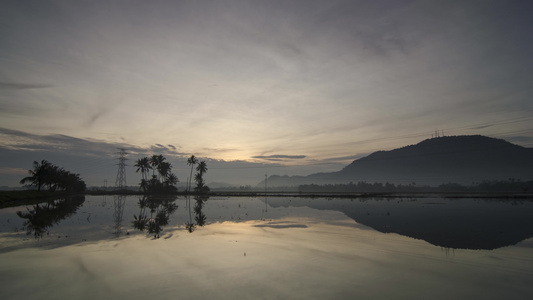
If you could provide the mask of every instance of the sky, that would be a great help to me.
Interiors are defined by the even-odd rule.
[[[480,134],[503,139],[527,147],[533,146],[533,34],[532,1],[357,1],[164,1],[128,0],[106,1],[23,1],[1,0],[0,8],[0,185],[16,186],[35,160],[45,159],[81,176],[90,185],[114,185],[117,171],[117,148],[125,148],[129,154],[128,185],[136,185],[140,178],[131,165],[142,156],[164,154],[183,183],[189,175],[186,158],[193,154],[208,163],[207,182],[228,182],[234,184],[256,184],[268,175],[302,175],[339,170],[354,160],[379,150],[389,150],[422,141],[438,132],[442,135]]]

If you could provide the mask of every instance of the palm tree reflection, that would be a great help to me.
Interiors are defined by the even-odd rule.
[[[195,204],[194,209],[196,216],[195,215],[195,220],[197,225],[203,227],[206,223],[206,217],[202,210],[205,203],[209,198],[208,196],[195,196],[196,203]]]
[[[159,238],[161,230],[163,232],[163,226],[168,225],[171,215],[178,209],[178,205],[173,202],[178,198],[176,197],[167,197],[150,195],[146,195],[139,199],[138,204],[140,211],[138,215],[134,215],[134,219],[132,222],[133,227],[143,232],[146,230],[149,235],[154,235],[154,238]]]
[[[29,207],[26,212],[18,211],[16,213],[19,217],[27,220],[22,224],[26,231],[27,235],[34,234],[35,239],[41,239],[45,233],[49,233],[49,229],[64,219],[75,214],[78,208],[85,202],[85,196],[77,196],[68,198],[58,199],[39,204],[33,205],[31,210]]]
[[[189,195],[187,198],[189,211],[189,220],[186,224],[186,230],[190,233],[192,233],[197,227],[198,226],[202,227],[205,226],[207,218],[206,217],[202,210],[205,203],[209,198],[209,196],[202,195],[198,195],[194,197],[195,201],[194,211],[195,213],[195,223],[192,222],[192,217],[191,210],[190,199]]]
[[[189,215],[189,220],[190,221],[186,222],[186,230],[190,233],[192,233],[196,228],[196,223],[195,225],[192,221],[191,208],[190,201],[190,197],[188,194],[186,199]]]

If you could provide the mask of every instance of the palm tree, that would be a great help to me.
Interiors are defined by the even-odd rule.
[[[159,171],[159,166],[162,164],[165,159],[166,158],[162,155],[152,155],[152,156],[149,160],[151,167],[152,165],[153,172],[153,176],[155,176],[155,170],[158,169]]]
[[[207,172],[208,168],[207,170],[207,166],[205,162],[206,161],[201,161],[197,167],[196,170],[199,172],[200,176],[204,176],[202,175]]]
[[[194,155],[191,155],[190,159],[189,157],[186,164],[191,165],[191,169],[190,174],[188,186],[188,192],[190,192],[190,184],[192,180],[192,174],[194,165],[198,162],[198,161]]]
[[[205,161],[201,161],[197,167],[196,169],[198,172],[195,176],[195,180],[197,184],[198,185],[194,188],[198,192],[204,192],[209,190],[207,186],[206,187],[203,179],[203,175],[208,171]]]
[[[140,187],[145,193],[150,187],[150,181],[143,179],[141,179]]]
[[[168,186],[172,186],[176,184],[178,182],[178,178],[175,174],[171,173],[166,176],[165,181],[164,183]]]
[[[161,180],[167,178],[168,175],[171,174],[171,169],[172,167],[170,163],[166,162],[161,162],[158,167],[159,178],[161,182]]]
[[[35,185],[39,192],[42,185],[44,185],[46,181],[51,168],[52,164],[45,160],[42,160],[40,164],[36,161],[33,162],[33,170],[28,170],[28,172],[31,176],[26,177],[21,180],[19,184],[25,184],[29,182],[30,186]]]
[[[137,167],[136,173],[140,171],[142,175],[142,179],[146,181],[148,180],[148,173],[151,168],[150,164],[150,160],[148,157],[144,157],[139,159],[138,159],[134,166]]]
[[[40,163],[34,160],[33,165],[33,170],[28,170],[28,174],[32,175],[24,178],[19,182],[22,184],[30,183],[30,186],[36,186],[39,192],[43,186],[47,186],[49,191],[54,191],[58,190],[67,191],[81,191],[85,190],[85,184],[78,174],[74,174],[64,169],[54,165],[43,159]]]
[[[200,173],[196,173],[195,176],[195,180],[196,184],[195,191],[199,192],[202,191],[202,190],[204,186],[204,182],[203,178]]]

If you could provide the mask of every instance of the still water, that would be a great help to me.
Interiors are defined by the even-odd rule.
[[[0,299],[147,299],[357,299],[532,299],[533,293],[533,202],[489,199],[400,198],[396,199],[255,198],[237,197],[184,198],[145,198],[137,196],[85,196],[25,207],[0,209]]]

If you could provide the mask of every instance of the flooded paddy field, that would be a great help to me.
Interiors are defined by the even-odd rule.
[[[377,198],[343,199],[280,197],[204,197],[82,196],[34,205],[0,209],[0,299],[56,299],[60,298],[93,299],[123,298],[128,299],[305,299],[501,299],[530,299],[533,293],[533,202],[526,200],[415,198]]]

